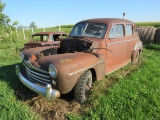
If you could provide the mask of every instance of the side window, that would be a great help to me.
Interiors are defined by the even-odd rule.
[[[125,24],[126,36],[132,36],[133,31],[132,30],[132,25],[131,24],[127,24],[126,26]]]
[[[62,34],[62,37],[63,39],[68,38],[68,35],[64,34]]]
[[[57,40],[61,39],[61,35],[59,34],[55,34],[53,35],[54,41],[59,41]]]
[[[41,40],[41,36],[32,36],[32,40],[35,41],[40,41]]]
[[[42,41],[47,41],[49,36],[47,35],[43,35],[42,37]]]
[[[52,35],[50,37],[50,41],[54,41],[54,39]]]
[[[133,31],[134,35],[137,35],[138,32],[137,31],[136,25],[135,27],[134,25]]]
[[[122,24],[116,24],[114,25],[113,25],[111,29],[109,34],[109,38],[120,38],[124,36],[124,28]]]

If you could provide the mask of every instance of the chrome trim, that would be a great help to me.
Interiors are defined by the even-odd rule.
[[[127,40],[120,42],[118,42],[107,44],[107,46],[111,46],[112,45],[124,43],[132,41],[137,39],[139,38],[132,38],[134,39]]]
[[[104,60],[102,60],[100,61],[95,64],[83,69],[79,70],[76,71],[69,74],[67,75],[70,76],[76,74],[85,70],[87,70],[91,68],[100,63],[104,62]]]
[[[40,80],[42,80],[46,82],[50,82],[50,80],[42,78],[30,73],[31,72],[27,71],[28,74],[31,78],[34,77]]]
[[[48,72],[35,67],[31,64],[28,65],[27,61],[24,60],[24,61],[27,66],[28,67],[34,70],[47,74],[50,74]]]
[[[45,85],[52,83],[50,82],[46,82],[38,80],[38,79],[28,75],[27,73],[27,76],[31,81],[38,82],[42,84],[46,84]],[[34,80],[33,81],[33,79],[34,79]]]
[[[132,39],[126,41],[129,42],[137,39],[139,38],[134,38]]]
[[[36,82],[42,85],[43,86],[44,85],[51,84],[51,82],[50,78],[51,78],[49,74],[46,74],[39,71],[33,70],[31,67],[32,65],[30,61],[27,61],[27,63],[24,63],[25,68],[26,70],[26,74],[28,77],[28,78],[31,82],[35,82],[36,84]]]
[[[52,89],[51,85],[49,84],[46,85],[46,87],[39,86],[33,83],[28,80],[22,75],[20,71],[16,71],[18,72],[18,76],[21,82],[30,89],[37,93],[42,95],[46,97],[46,99],[50,99],[52,97],[60,97],[60,92],[58,90]],[[19,68],[17,64],[16,66],[16,70],[20,69]]]
[[[40,74],[31,70],[24,64],[25,67],[29,72],[42,77],[46,78],[50,78],[50,76],[45,76],[47,75]]]
[[[121,42],[117,42],[109,44],[106,45],[108,46],[118,44],[125,43],[128,41],[123,41]]]
[[[57,70],[54,65],[50,64],[49,67],[48,72],[49,70],[49,73],[52,78],[56,78],[57,76]],[[50,67],[53,67],[55,71],[55,75],[53,76],[52,76],[50,71]]]

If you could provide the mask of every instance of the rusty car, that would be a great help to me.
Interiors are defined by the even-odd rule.
[[[48,46],[53,45],[57,42],[54,41],[59,41],[63,39],[68,37],[68,34],[64,32],[39,32],[34,34],[31,36],[31,37],[29,42],[25,44],[24,43],[24,47],[23,49],[33,48],[37,47]]]
[[[92,82],[95,81],[102,80],[106,75],[115,71],[126,65],[131,62],[134,64],[138,62],[140,55],[142,51],[142,43],[137,32],[136,25],[132,21],[124,19],[112,18],[98,18],[94,19],[90,19],[78,22],[79,23],[75,24],[68,38],[61,41],[56,41],[55,46],[49,46],[33,48],[27,49],[20,52],[20,57],[23,63],[23,67],[16,66],[16,72],[21,82],[30,89],[37,93],[42,95],[49,99],[53,97],[60,97],[61,94],[66,94],[72,91],[75,100],[82,104],[87,100],[89,91],[93,87]]]

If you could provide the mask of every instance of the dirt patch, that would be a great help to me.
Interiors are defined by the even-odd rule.
[[[33,92],[26,88],[26,89],[21,90],[16,92],[16,94],[17,98],[25,102],[31,109],[42,117],[42,119],[49,120],[64,120],[66,119],[66,115],[70,113],[74,113],[79,114],[81,110],[81,105],[72,98],[70,94],[72,94],[71,93],[67,95],[63,95],[59,98],[53,98],[48,101],[43,97]]]
[[[37,97],[36,97],[31,100],[27,100],[26,102],[34,111],[39,113],[44,119],[49,120],[63,120],[65,119],[65,115],[69,113],[69,112],[74,113],[78,113],[81,107],[80,104],[75,101],[71,100],[73,101],[68,101],[61,99],[55,98],[57,99],[52,99],[48,101],[43,97],[39,97],[41,96]]]

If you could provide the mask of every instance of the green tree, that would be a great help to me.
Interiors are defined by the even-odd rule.
[[[36,22],[31,22],[30,26],[28,27],[31,28],[33,27],[33,29],[37,28],[36,24],[34,23]]]
[[[1,0],[0,3],[0,29],[1,29],[6,26],[7,22],[6,20],[8,17],[8,16],[2,13],[5,6],[5,4],[2,4]]]
[[[6,5],[7,4],[3,4],[1,1],[1,0],[0,1],[0,33],[1,35],[3,30],[3,32],[7,32],[11,29],[9,28],[15,28],[15,25],[18,25],[18,21],[13,22],[13,23],[14,24],[10,25],[11,20],[8,15],[4,14],[3,11]]]

